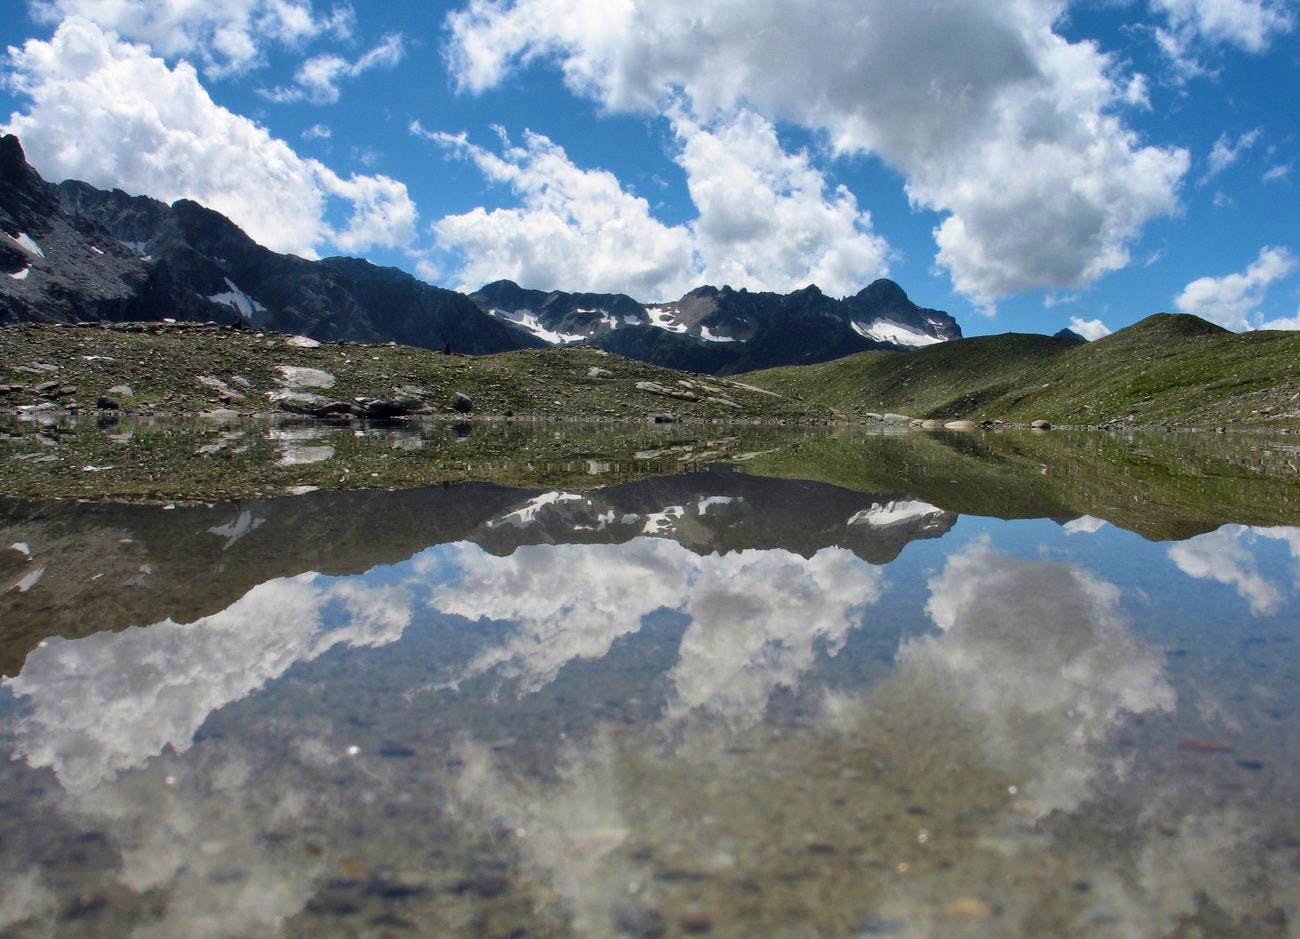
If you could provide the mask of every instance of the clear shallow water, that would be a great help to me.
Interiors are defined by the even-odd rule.
[[[1002,520],[947,511],[903,491],[869,492],[714,470],[624,484],[584,494],[468,484],[400,492],[329,493],[210,507],[3,503],[0,520],[0,751],[0,931],[17,936],[1120,936],[1294,936],[1300,934],[1297,643],[1300,621],[1300,528],[1208,524],[1178,541],[1153,541],[1095,518]]]

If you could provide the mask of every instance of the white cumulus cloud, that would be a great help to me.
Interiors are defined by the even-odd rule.
[[[78,178],[102,187],[117,187],[169,201],[189,197],[228,216],[258,242],[277,250],[313,257],[324,245],[351,252],[374,246],[403,246],[414,240],[416,210],[403,184],[381,175],[341,177],[319,161],[302,158],[256,123],[216,105],[202,85],[194,68],[184,61],[172,68],[142,45],[125,42],[86,19],[66,20],[49,41],[32,40],[9,51],[12,86],[31,101],[27,111],[14,114],[3,131],[19,135],[31,162],[48,179]],[[331,223],[329,215],[340,210],[348,216],[342,224]]]
[[[538,289],[572,288],[599,291],[626,291],[636,296],[657,298],[661,290],[674,295],[688,289],[693,265],[691,235],[684,226],[666,226],[653,217],[647,201],[624,190],[615,176],[609,171],[576,167],[562,148],[541,134],[526,133],[521,147],[505,144],[499,154],[470,143],[465,136],[425,132],[417,123],[411,128],[472,162],[489,182],[509,187],[521,201],[519,207],[490,210],[480,207],[463,214],[444,217],[432,226],[440,248],[461,254],[465,260],[457,273],[460,289],[474,289],[491,280],[505,277]]]
[[[243,71],[257,65],[265,47],[274,43],[293,47],[323,34],[350,35],[354,17],[349,6],[341,5],[328,13],[318,13],[309,0],[225,0],[214,2],[131,0],[34,0],[29,5],[36,19],[54,24],[71,17],[82,18],[127,39],[147,44],[162,56],[188,56],[196,58],[208,74],[217,75]]]
[[[903,173],[911,202],[945,216],[935,232],[939,263],[949,271],[957,289],[986,306],[1007,294],[1030,289],[1080,287],[1129,262],[1129,247],[1148,218],[1172,211],[1188,159],[1184,150],[1147,146],[1121,121],[1122,110],[1143,104],[1140,86],[1092,42],[1071,43],[1052,31],[1065,6],[1057,0],[1029,0],[992,4],[976,0],[939,0],[902,4],[878,0],[827,0],[812,14],[795,0],[664,0],[651,4],[523,0],[503,3],[475,0],[449,17],[448,62],[461,88],[475,93],[499,84],[513,69],[537,60],[558,63],[570,88],[612,111],[664,112],[679,107],[704,124],[746,107],[770,122],[788,121],[822,133],[836,154],[874,153]]]
[[[1094,341],[1111,334],[1111,330],[1099,319],[1085,320],[1079,317],[1070,317],[1069,328],[1089,341]]]
[[[677,111],[672,117],[679,149],[676,155],[698,215],[686,225],[667,226],[654,218],[648,201],[627,191],[611,172],[577,167],[560,146],[543,135],[527,132],[521,147],[504,140],[499,153],[474,145],[465,136],[429,132],[416,123],[412,130],[473,163],[489,182],[510,186],[521,204],[491,211],[480,208],[440,220],[433,226],[440,247],[464,257],[458,276],[464,289],[473,289],[493,279],[509,278],[530,287],[627,292],[646,299],[673,299],[702,282],[787,291],[815,283],[832,294],[848,294],[887,272],[888,244],[872,230],[871,218],[845,187],[831,187],[806,152],[787,153],[772,124],[752,112],[744,111],[706,126]]]
[[[1286,0],[1150,0],[1150,9],[1166,19],[1167,26],[1156,30],[1157,42],[1183,77],[1191,77],[1204,71],[1197,57],[1202,49],[1218,46],[1231,46],[1250,53],[1262,53],[1268,48],[1275,36],[1288,32],[1294,27],[1295,17]]]
[[[1257,142],[1260,136],[1260,129],[1255,129],[1240,135],[1234,142],[1225,131],[1215,142],[1208,157],[1208,169],[1202,180],[1202,184],[1220,173],[1239,160],[1243,154]]]
[[[339,84],[346,79],[354,79],[375,68],[392,68],[401,62],[405,55],[405,38],[400,34],[390,34],[382,39],[380,43],[354,61],[332,54],[319,55],[306,60],[296,71],[292,85],[259,90],[259,94],[277,103],[304,101],[320,105],[336,103],[341,95]]]
[[[1262,317],[1256,312],[1271,285],[1292,273],[1296,267],[1296,259],[1287,248],[1265,246],[1245,271],[1217,277],[1201,277],[1189,283],[1173,301],[1178,312],[1194,314],[1233,330],[1246,330],[1256,328],[1293,328],[1276,324],[1287,322],[1260,323]]]

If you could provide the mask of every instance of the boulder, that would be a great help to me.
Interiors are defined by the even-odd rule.
[[[934,430],[941,429],[945,426],[942,421],[935,419],[925,419],[920,426],[922,430]]]
[[[333,387],[336,381],[335,376],[323,370],[308,367],[281,365],[276,368],[281,374],[282,383],[288,387],[297,389],[306,388],[327,389]]]
[[[1036,430],[1044,430],[1042,431],[1050,430],[1052,426],[1048,421],[1040,419],[1032,422],[1030,426]]]
[[[975,431],[979,426],[975,422],[968,420],[957,420],[951,421],[944,424],[945,429],[960,431]]]
[[[134,397],[133,391],[130,386],[123,384],[119,384],[108,389],[108,394],[123,397]]]
[[[113,411],[120,410],[120,402],[114,397],[107,395],[102,395],[98,397],[96,404],[97,408],[101,410],[109,410]]]
[[[602,368],[593,366],[588,369],[587,377],[591,379],[607,379],[613,377],[613,373],[609,370]]]
[[[652,394],[669,397],[692,402],[700,400],[693,391],[671,389],[652,381],[641,381],[636,383],[635,387],[639,390]]]
[[[652,423],[659,424],[671,424],[676,422],[676,418],[673,414],[665,412],[659,412],[651,415],[650,419]]]
[[[884,423],[897,424],[909,424],[914,420],[911,416],[893,413],[886,413],[880,416],[880,420]]]
[[[473,401],[471,397],[463,392],[455,392],[451,403],[452,409],[460,413],[470,413],[473,409]]]

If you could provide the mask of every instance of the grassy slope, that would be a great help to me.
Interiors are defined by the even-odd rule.
[[[1095,425],[1132,418],[1135,423],[1200,427],[1219,425],[1274,427],[1300,427],[1300,333],[1275,331],[1233,334],[1191,316],[1159,314],[1097,342],[1084,344],[1038,336],[1010,334],[950,342],[909,353],[869,352],[820,365],[771,369],[740,376],[743,381],[854,415],[869,411],[891,411],[924,417],[990,419],[1023,422],[1042,419],[1064,424]],[[1271,415],[1253,413],[1269,407]]]
[[[33,388],[52,379],[77,389],[61,403],[73,400],[92,410],[98,396],[123,383],[135,393],[121,402],[125,408],[146,413],[186,413],[222,407],[219,395],[197,381],[200,376],[215,376],[245,396],[231,407],[248,412],[274,410],[265,395],[281,386],[277,365],[304,366],[325,370],[337,378],[335,385],[319,394],[344,401],[359,395],[391,397],[404,387],[418,387],[434,412],[451,412],[451,397],[459,390],[474,397],[474,413],[642,419],[665,410],[685,419],[814,420],[828,417],[826,408],[740,387],[726,380],[688,374],[586,349],[532,350],[477,357],[449,356],[411,347],[325,343],[311,350],[286,345],[284,337],[185,324],[134,332],[104,327],[17,326],[0,329],[0,385],[21,385],[20,390],[0,395],[0,408],[42,402]],[[646,393],[635,386],[644,380],[682,391],[681,381],[691,382],[698,402]],[[57,371],[38,375],[16,370],[38,364],[57,365]],[[610,377],[589,378],[593,366],[612,373]],[[235,375],[250,381],[251,390],[235,383]],[[734,402],[734,406],[707,400],[711,397]]]

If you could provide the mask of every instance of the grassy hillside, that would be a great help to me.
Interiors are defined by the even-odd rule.
[[[1234,334],[1190,315],[1157,314],[1099,341],[1086,344],[1031,335],[1007,334],[954,341],[908,353],[870,352],[819,365],[764,370],[741,377],[745,382],[803,400],[823,404],[850,416],[887,411],[922,417],[1026,422],[1042,419],[1061,424],[1096,425],[1117,421],[1146,425],[1300,427],[1300,333],[1275,331]]]
[[[298,390],[326,401],[354,402],[358,396],[407,402],[412,413],[453,415],[452,398],[458,391],[471,396],[475,415],[551,416],[643,420],[666,411],[683,420],[798,421],[829,417],[826,408],[737,385],[727,380],[680,372],[582,348],[530,350],[483,356],[450,356],[414,347],[328,342],[304,349],[282,334],[238,331],[212,325],[179,323],[58,326],[15,326],[0,328],[0,410],[43,405],[49,412],[94,411],[100,395],[111,394],[124,411],[140,414],[182,414],[224,408],[248,414],[290,409],[293,402],[277,405],[270,397],[290,388],[283,367],[328,372],[329,384],[311,383]],[[130,395],[111,390],[129,386]]]

